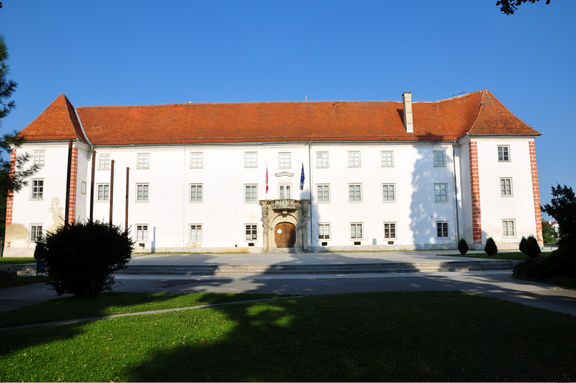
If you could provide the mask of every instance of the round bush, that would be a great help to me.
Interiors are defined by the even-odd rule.
[[[465,239],[463,238],[461,238],[458,244],[458,249],[461,254],[461,255],[465,255],[468,252],[469,248]]]
[[[522,253],[526,254],[526,241],[527,241],[525,237],[523,236],[519,244],[519,249]]]
[[[75,223],[68,226],[62,226],[55,233],[50,233],[38,242],[35,256],[45,260],[48,277],[48,283],[55,289],[58,294],[69,293],[79,296],[93,297],[99,295],[104,289],[110,289],[114,281],[113,273],[124,267],[129,260],[133,249],[133,243],[128,234],[116,226],[111,226],[98,222],[89,222],[87,223]]]
[[[528,257],[532,258],[536,258],[540,255],[541,251],[540,247],[538,243],[538,242],[534,236],[530,236],[526,239],[526,243],[523,251]]]
[[[492,238],[490,236],[486,242],[484,250],[485,251],[487,255],[492,256],[496,255],[498,253],[498,249],[497,246]]]

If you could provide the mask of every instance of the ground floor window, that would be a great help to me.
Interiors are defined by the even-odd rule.
[[[448,236],[448,222],[436,222],[437,236],[439,238],[447,238]]]
[[[330,224],[328,223],[319,223],[318,226],[318,238],[321,240],[329,240],[330,238]]]
[[[203,229],[202,224],[191,224],[190,227],[190,233],[189,238],[190,236],[190,242],[202,242],[202,231]]]
[[[245,224],[245,239],[248,241],[256,241],[257,239],[257,225],[255,224]]]
[[[42,237],[42,225],[31,225],[30,236],[30,241],[35,242],[41,239]]]
[[[384,238],[387,239],[395,239],[396,237],[396,224],[394,223],[384,223]]]
[[[502,220],[503,233],[503,237],[512,238],[516,237],[515,232],[515,221],[511,219],[504,219],[506,220]]]
[[[137,238],[137,242],[147,242],[149,238],[149,234],[148,225],[146,224],[137,224],[136,227]]]
[[[351,239],[362,239],[363,237],[363,224],[361,223],[351,223],[350,226]]]

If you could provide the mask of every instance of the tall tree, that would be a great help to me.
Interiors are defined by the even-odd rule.
[[[556,186],[552,186],[552,195],[553,197],[550,204],[546,204],[541,208],[544,212],[555,218],[559,225],[560,231],[560,237],[563,238],[567,236],[576,236],[576,196],[572,188],[565,185],[564,186],[558,185]]]
[[[500,8],[501,12],[510,15],[514,14],[518,7],[519,6],[525,3],[531,3],[533,4],[540,1],[541,0],[498,0],[496,4],[496,5],[501,7]],[[545,4],[550,4],[550,0],[546,0]]]

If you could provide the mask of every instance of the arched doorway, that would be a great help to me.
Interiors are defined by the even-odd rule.
[[[293,248],[296,240],[296,232],[295,225],[289,222],[280,222],[275,227],[275,240],[277,248]]]

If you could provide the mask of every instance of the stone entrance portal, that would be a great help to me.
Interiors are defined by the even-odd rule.
[[[309,250],[309,238],[310,200],[303,200],[281,199],[279,200],[261,200],[260,204],[262,208],[263,238],[263,252],[275,251],[300,252]]]
[[[277,224],[274,230],[275,232],[275,242],[277,248],[293,248],[295,243],[296,236],[296,232],[295,227],[292,223],[288,222],[282,222]]]

